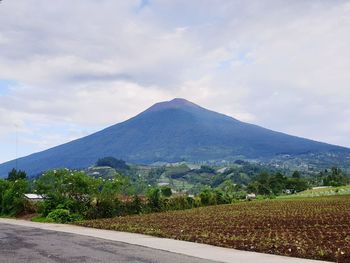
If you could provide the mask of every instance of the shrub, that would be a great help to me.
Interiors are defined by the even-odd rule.
[[[162,206],[161,192],[159,188],[150,188],[147,193],[148,203],[151,210],[156,212],[162,210]]]
[[[27,200],[25,200],[24,205],[24,214],[29,214],[36,213],[38,212],[38,208],[42,202],[35,202]]]
[[[231,200],[229,196],[221,190],[217,189],[215,191],[214,189],[213,195],[214,193],[215,203],[218,204],[226,204],[231,203]]]
[[[170,197],[172,195],[172,191],[170,187],[166,186],[165,186],[161,188],[161,192],[164,197]]]
[[[35,183],[37,193],[46,196],[44,203],[41,207],[41,213],[45,216],[55,209],[60,205],[62,209],[66,209],[73,213],[78,213],[84,216],[91,206],[92,201],[98,190],[100,180],[90,177],[82,172],[71,171],[66,169],[61,169],[57,170],[48,171],[39,178]]]
[[[70,217],[70,222],[73,222],[80,221],[84,220],[84,217],[82,215],[75,213],[73,214],[71,214]]]
[[[38,213],[42,214],[42,216],[46,217],[49,213],[55,209],[57,205],[55,201],[51,199],[48,199],[42,202],[38,203]]]
[[[201,204],[205,206],[210,205],[216,204],[216,197],[213,192],[209,189],[206,189],[199,194],[199,195],[201,202]]]
[[[181,210],[193,208],[194,202],[193,198],[185,196],[178,196],[171,198],[167,199],[166,206],[166,210]]]
[[[50,219],[51,219],[55,222],[60,223],[66,223],[71,222],[73,221],[70,213],[69,210],[65,209],[56,209],[54,210],[48,214],[47,218]]]
[[[107,218],[111,218],[117,216],[125,215],[125,205],[120,201],[116,198],[114,200],[112,199],[107,200],[109,199],[98,200],[98,202],[88,211],[87,216],[88,219]]]
[[[28,182],[23,179],[13,181],[5,180],[0,180],[0,214],[4,215],[8,215],[15,216],[24,212],[27,200],[24,197],[24,193],[26,193],[28,188]]]
[[[144,207],[144,203],[143,205],[142,201],[139,196],[135,195],[134,194],[133,200],[127,204],[127,209],[128,213],[133,214],[138,214],[142,213]]]

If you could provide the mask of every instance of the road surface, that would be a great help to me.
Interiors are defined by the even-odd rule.
[[[0,224],[0,263],[19,263],[24,262],[47,263],[65,263],[102,262],[106,263],[111,262],[131,262],[135,263],[168,262],[182,262],[197,263],[202,262],[206,263],[215,262],[187,256],[124,243],[85,236],[73,234],[26,227],[6,224]]]

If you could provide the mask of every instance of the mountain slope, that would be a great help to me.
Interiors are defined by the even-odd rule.
[[[25,170],[31,175],[53,168],[65,167],[72,168],[82,168],[93,164],[99,157],[112,156],[123,159],[129,162],[146,163],[151,163],[159,161],[172,162],[183,160],[194,161],[203,160],[244,158],[251,159],[271,158],[281,154],[298,155],[308,153],[331,152],[350,153],[350,149],[309,140],[273,131],[254,125],[245,123],[225,115],[210,111],[183,99],[175,99],[171,101],[158,103],[136,116],[124,122],[120,123],[88,136],[23,158],[18,159],[18,167]],[[15,164],[15,160],[0,165],[0,176],[6,174]]]

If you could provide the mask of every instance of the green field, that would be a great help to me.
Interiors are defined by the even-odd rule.
[[[325,188],[309,189],[298,193],[293,195],[286,195],[278,197],[282,199],[287,198],[309,197],[331,196],[338,195],[350,195],[350,185],[346,185],[348,186],[331,187]]]

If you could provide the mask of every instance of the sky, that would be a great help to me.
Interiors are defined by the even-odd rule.
[[[132,117],[157,102],[181,97],[205,107],[231,116],[243,121],[290,134],[339,145],[350,147],[350,1],[330,0],[283,1],[267,0],[233,0],[229,1],[213,0],[127,0],[62,0],[58,1],[36,0],[3,0],[0,4],[0,163],[54,146],[89,134]]]

